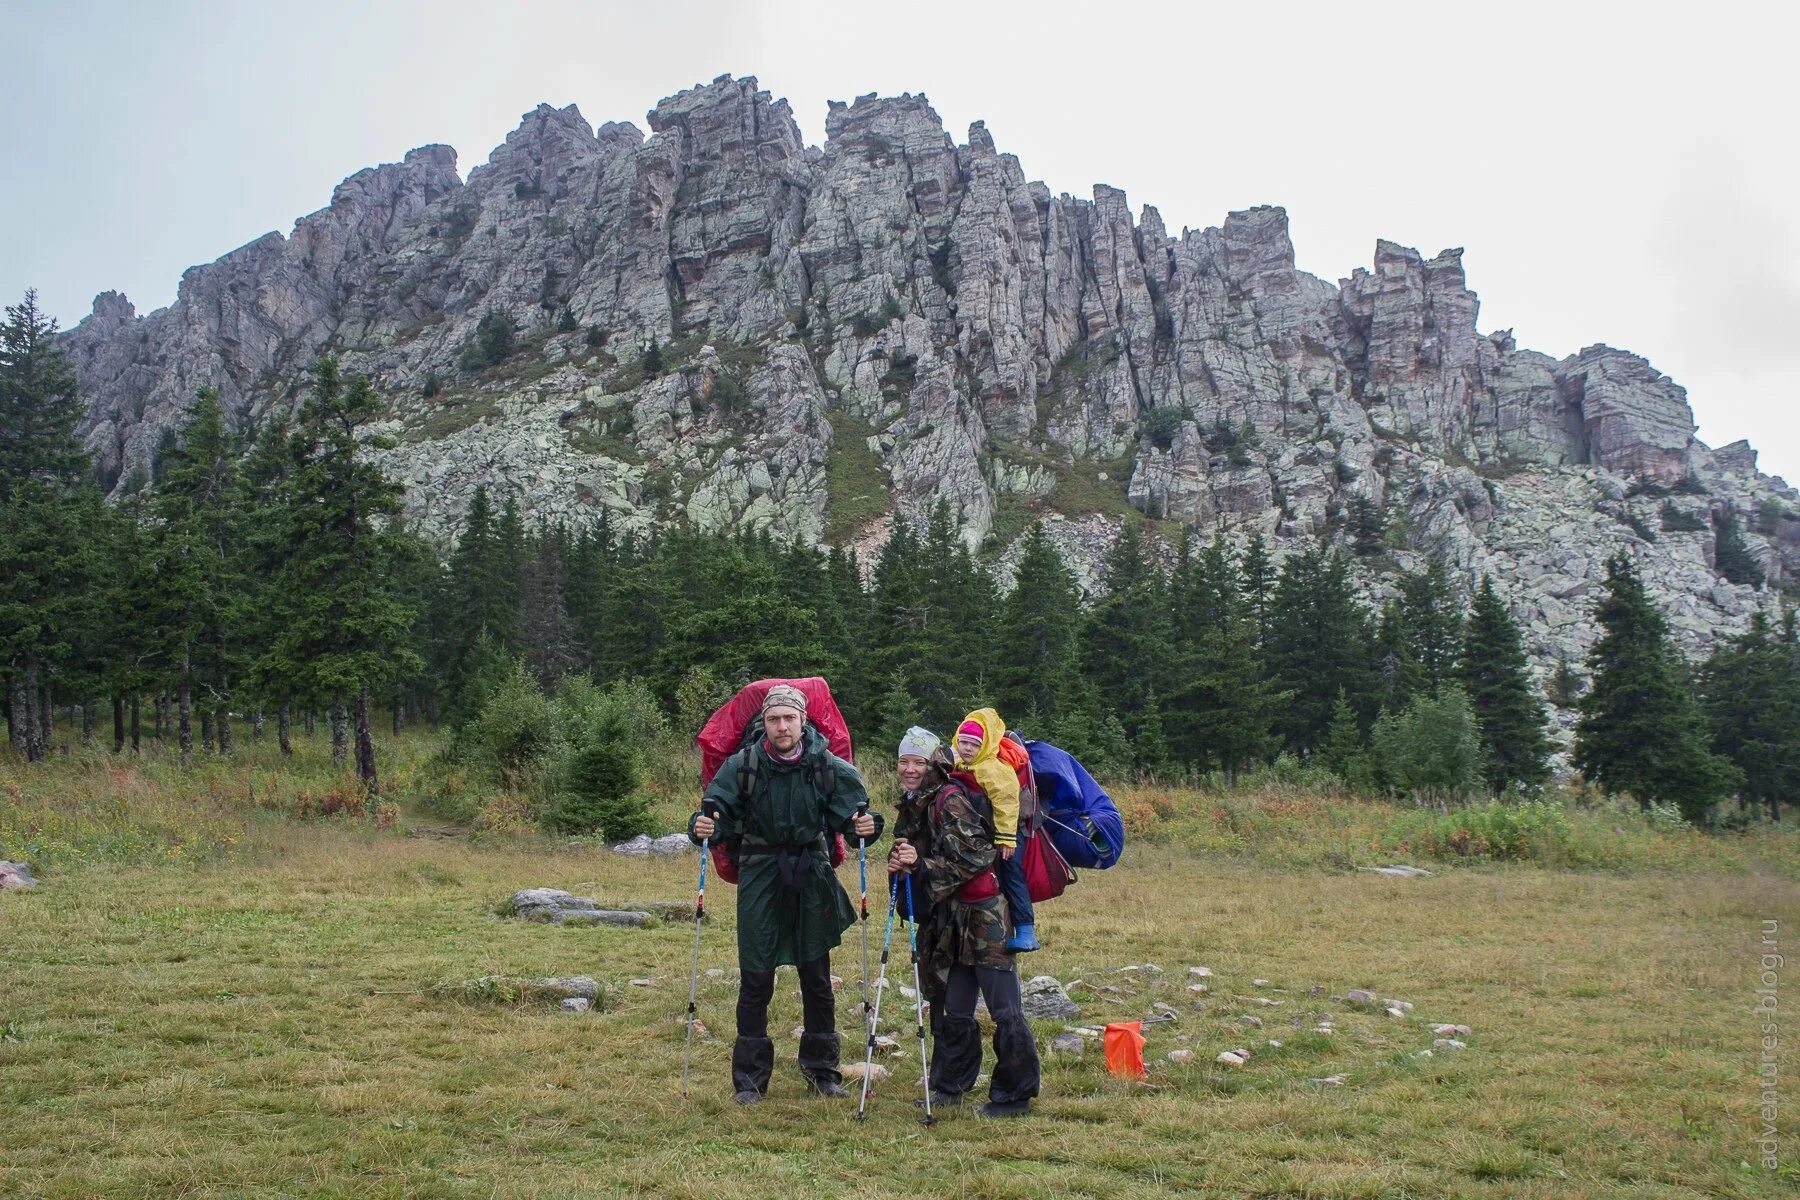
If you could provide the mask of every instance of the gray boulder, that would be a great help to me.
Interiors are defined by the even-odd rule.
[[[37,882],[29,865],[22,862],[0,861],[0,890],[28,890],[37,887]]]
[[[1072,1001],[1061,983],[1053,977],[1046,975],[1031,978],[1023,986],[1023,1013],[1029,1019],[1054,1020],[1070,1020],[1079,1017],[1079,1007]]]
[[[657,915],[648,911],[603,908],[593,899],[550,888],[520,890],[511,897],[508,907],[511,914],[524,920],[560,924],[602,924],[626,927],[647,927],[657,922]]]

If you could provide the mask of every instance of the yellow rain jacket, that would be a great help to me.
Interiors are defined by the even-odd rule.
[[[1020,813],[1020,789],[1017,775],[1012,767],[998,758],[998,749],[1007,728],[997,711],[990,707],[971,712],[963,720],[981,725],[984,731],[981,747],[972,760],[964,760],[959,749],[957,753],[958,766],[973,774],[987,796],[993,810],[996,846],[1015,847]]]

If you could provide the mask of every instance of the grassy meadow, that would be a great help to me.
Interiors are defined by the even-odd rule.
[[[0,1196],[688,1197],[763,1196],[1791,1196],[1800,1167],[1791,1106],[1781,1110],[1779,1171],[1761,1165],[1754,997],[1764,919],[1800,929],[1800,834],[1763,828],[1714,836],[1659,824],[1625,808],[1569,801],[1523,822],[1350,799],[1269,778],[1228,793],[1139,785],[1118,789],[1134,838],[1121,867],[1089,874],[1039,913],[1045,946],[1024,967],[1068,982],[1086,1023],[1146,1017],[1160,1001],[1180,1019],[1147,1028],[1147,1083],[1109,1077],[1096,1044],[1077,1059],[1047,1052],[1059,1022],[1040,1023],[1045,1091],[1032,1118],[997,1125],[954,1110],[928,1131],[915,1121],[917,1059],[909,1012],[882,1012],[903,1050],[860,1124],[850,1104],[809,1099],[792,1064],[800,1006],[793,986],[779,987],[771,1020],[779,1061],[770,1100],[748,1111],[732,1105],[727,1071],[733,999],[733,888],[711,886],[701,965],[726,971],[703,982],[691,1099],[678,1091],[692,926],[560,928],[500,918],[495,907],[517,888],[552,885],[608,901],[690,900],[696,859],[639,860],[530,830],[522,799],[490,792],[438,761],[432,734],[382,742],[387,805],[363,815],[314,740],[283,764],[266,744],[184,773],[166,760],[124,765],[79,751],[40,770],[0,759],[0,855],[36,863],[39,889],[0,895]],[[607,985],[600,1011],[574,1015],[457,986],[484,976],[578,975]],[[855,930],[834,958],[848,1056],[859,1041],[860,956]],[[667,828],[686,804],[689,765],[672,754],[651,780]],[[1413,1003],[1404,1019],[1342,1002],[1351,987]],[[1357,868],[1404,859],[1433,869],[1431,878],[1389,879]],[[1469,1025],[1466,1050],[1431,1049],[1436,1021]],[[1254,1053],[1242,1069],[1217,1065],[1217,1053],[1242,1046]],[[1205,996],[1189,992],[1191,965],[1211,967]]]

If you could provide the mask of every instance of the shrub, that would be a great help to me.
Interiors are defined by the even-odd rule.
[[[1482,765],[1478,731],[1466,694],[1458,687],[1446,687],[1438,696],[1419,696],[1398,716],[1385,712],[1371,731],[1371,747],[1378,774],[1394,790],[1417,797],[1436,798],[1467,795],[1480,789]]]
[[[1671,503],[1665,503],[1661,510],[1661,529],[1667,532],[1702,532],[1708,529],[1708,524],[1702,517],[1678,507]]]
[[[1162,406],[1150,410],[1143,418],[1141,425],[1141,434],[1159,449],[1168,450],[1186,418],[1186,412],[1178,406]]]
[[[549,809],[549,822],[554,828],[567,833],[597,833],[612,841],[632,837],[650,830],[650,813],[644,798],[633,794],[641,774],[636,753],[623,739],[602,741],[582,747],[571,755],[562,787]]]
[[[433,398],[441,392],[441,379],[436,371],[431,371],[426,376],[421,387],[421,397],[428,399]]]
[[[473,335],[464,343],[459,355],[459,363],[465,370],[476,371],[496,365],[505,360],[513,352],[516,329],[515,323],[510,316],[491,310],[480,319]]]
[[[1512,860],[1565,861],[1571,857],[1572,828],[1561,806],[1547,801],[1528,801],[1516,804],[1492,802],[1441,813],[1424,811],[1400,815],[1388,828],[1388,838],[1396,844],[1426,855],[1446,858],[1463,857]]]
[[[514,788],[524,785],[551,749],[556,737],[556,724],[550,704],[521,663],[514,663],[511,671],[480,710],[475,719],[460,732],[459,746],[467,756],[494,771],[506,786]]]

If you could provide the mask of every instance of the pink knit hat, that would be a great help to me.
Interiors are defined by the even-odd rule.
[[[978,721],[969,720],[962,723],[957,730],[957,737],[968,736],[981,740],[985,740],[986,730]]]

